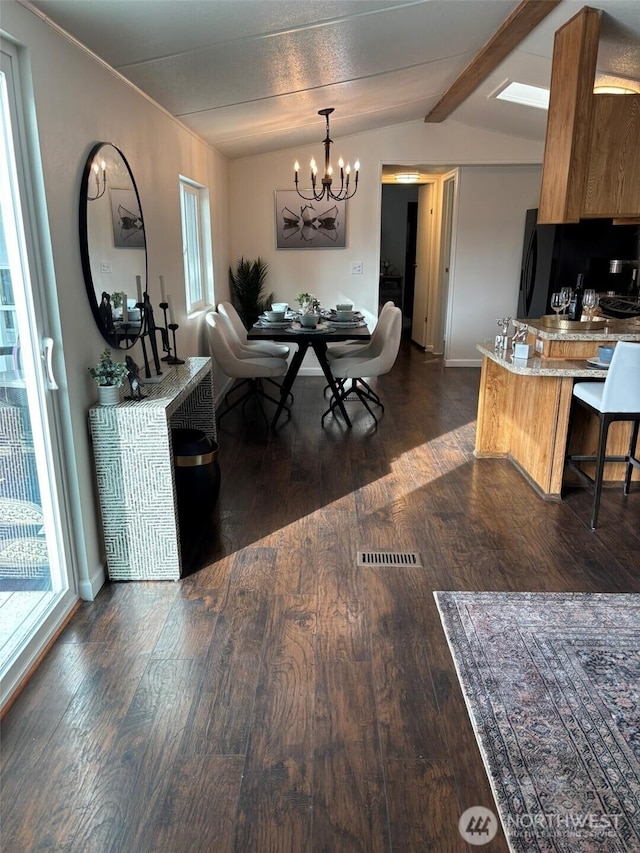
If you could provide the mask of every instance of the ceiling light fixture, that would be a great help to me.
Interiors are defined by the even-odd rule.
[[[405,172],[396,173],[394,177],[396,182],[406,184],[417,183],[420,179],[420,172],[410,172]]]
[[[322,188],[317,190],[317,166],[314,158],[310,160],[312,195],[305,195],[298,187],[299,180],[298,175],[300,167],[297,161],[294,166],[295,176],[295,188],[300,197],[308,201],[319,201],[332,199],[338,201],[346,200],[354,196],[357,190],[360,164],[357,159],[354,165],[355,177],[352,192],[349,191],[351,169],[350,164],[344,165],[344,161],[340,157],[338,164],[340,171],[340,189],[336,191],[332,190],[333,176],[333,168],[330,161],[330,147],[332,143],[330,136],[329,117],[335,108],[325,108],[318,111],[318,114],[324,116],[326,120],[326,136],[324,140],[325,158],[324,174],[322,178]]]
[[[593,90],[594,94],[637,94],[636,90],[626,87],[614,85],[598,85],[600,86],[595,86]]]

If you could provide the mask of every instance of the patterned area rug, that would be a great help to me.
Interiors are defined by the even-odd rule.
[[[640,852],[640,595],[435,592],[436,601],[510,849],[524,853],[537,851]]]

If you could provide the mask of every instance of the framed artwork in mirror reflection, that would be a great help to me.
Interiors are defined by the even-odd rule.
[[[316,201],[306,201],[294,190],[282,190],[275,193],[276,249],[290,249],[346,248],[346,202],[330,200]],[[301,190],[304,195],[311,196],[312,190]]]
[[[139,204],[135,190],[111,188],[110,194],[114,244],[114,248],[126,248],[145,249],[145,238],[144,227]]]

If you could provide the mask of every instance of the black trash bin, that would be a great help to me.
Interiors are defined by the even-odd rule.
[[[172,430],[172,437],[178,510],[181,529],[191,529],[209,519],[218,499],[220,487],[220,470],[218,460],[218,445],[201,430],[184,428]]]

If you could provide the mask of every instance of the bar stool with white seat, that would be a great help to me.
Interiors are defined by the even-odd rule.
[[[594,493],[591,521],[591,528],[596,530],[605,462],[622,462],[626,464],[623,492],[626,497],[629,493],[633,467],[640,468],[640,460],[636,457],[640,419],[640,343],[619,341],[615,348],[606,379],[599,382],[579,382],[574,385],[573,392],[574,402],[596,415],[599,421],[598,443],[595,455],[567,455],[566,462],[582,481],[593,487]],[[627,421],[632,424],[628,453],[624,456],[606,456],[606,448],[609,425],[616,421]],[[585,462],[595,462],[595,473],[593,479],[578,466]]]

